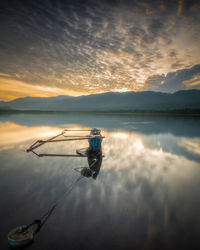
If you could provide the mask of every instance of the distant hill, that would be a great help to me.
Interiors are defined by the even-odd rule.
[[[8,102],[0,102],[0,109],[30,110],[49,111],[117,111],[152,110],[169,110],[192,109],[200,109],[200,90],[187,90],[183,91],[179,91],[172,94],[170,93],[165,93],[148,91],[140,92],[128,92],[122,93],[110,92],[106,93],[75,97],[67,96],[61,96],[45,98],[35,97],[28,97],[16,99],[12,101]]]

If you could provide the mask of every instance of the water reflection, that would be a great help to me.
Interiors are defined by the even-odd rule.
[[[198,239],[200,224],[199,207],[200,201],[199,192],[200,170],[199,166],[200,152],[200,137],[194,133],[191,139],[186,130],[184,135],[178,136],[168,132],[164,133],[148,134],[120,128],[106,129],[101,133],[106,137],[103,143],[102,151],[105,156],[102,162],[100,173],[95,181],[91,178],[86,178],[76,186],[72,193],[66,198],[38,235],[36,241],[29,249],[144,249],[187,249],[198,246]],[[0,216],[2,224],[1,243],[2,249],[7,249],[7,244],[5,236],[9,230],[19,224],[28,223],[44,211],[68,185],[76,179],[79,174],[72,169],[89,165],[86,158],[50,158],[46,157],[38,158],[31,154],[26,153],[25,149],[34,142],[36,138],[46,138],[54,135],[61,131],[60,126],[38,126],[32,127],[9,122],[1,122],[0,131],[3,136],[0,146],[1,167],[0,172],[0,189],[1,201]],[[75,153],[77,148],[88,147],[87,141],[78,142],[51,144],[45,145],[36,152],[40,153]]]
[[[0,114],[0,122],[10,122],[30,127],[31,126],[36,126],[34,127],[43,126],[61,127],[63,128],[67,127],[71,127],[75,124],[84,127],[97,127],[104,128],[108,131],[112,131],[114,130],[121,129],[124,131],[136,131],[137,133],[148,134],[171,134],[177,136],[193,137],[200,136],[200,121],[199,117],[187,117],[155,116],[144,116],[124,115],[126,114],[120,115],[110,114],[106,115],[100,114],[86,114],[78,113],[80,114],[66,113],[42,113],[36,114],[30,113],[12,114],[10,113],[6,114]]]
[[[1,134],[0,147],[5,146],[12,145],[20,143],[37,138],[41,138],[51,136],[60,131],[61,129],[56,128],[54,127],[44,126],[32,127],[22,126],[18,124],[10,122],[0,122],[0,132]]]

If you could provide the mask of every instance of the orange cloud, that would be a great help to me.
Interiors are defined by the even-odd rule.
[[[77,96],[85,94],[78,91],[68,90],[70,89],[64,89],[53,87],[34,85],[28,84],[24,82],[17,80],[8,78],[0,77],[0,100],[8,101],[11,100],[22,97],[30,96],[35,97],[48,97],[62,95],[66,95]]]
[[[182,83],[185,84],[187,86],[195,86],[196,87],[200,85],[200,74],[196,74],[198,75],[194,75],[191,79],[187,80],[186,80]]]

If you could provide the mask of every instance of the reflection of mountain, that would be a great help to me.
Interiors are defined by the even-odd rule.
[[[156,116],[146,116],[122,115],[82,114],[77,115],[73,114],[51,113],[46,113],[30,114],[32,113],[8,114],[9,113],[0,115],[0,121],[3,122],[9,121],[18,124],[28,126],[44,126],[65,127],[69,127],[74,125],[72,124],[79,124],[79,126],[90,127],[95,127],[104,128],[109,131],[116,130],[134,131],[138,133],[151,134],[168,133],[179,136],[193,137],[200,136],[200,119],[188,117]]]
[[[122,110],[120,111],[129,110],[162,110],[185,109],[200,109],[200,90],[189,90],[187,91],[179,91],[172,94],[168,93],[154,92],[149,91],[143,92],[137,92],[115,93],[114,92],[108,93],[76,97],[66,96],[61,96],[45,98],[33,97],[20,98],[10,102],[0,102],[0,107],[5,107],[14,109],[29,110],[35,110],[74,111],[109,111]]]

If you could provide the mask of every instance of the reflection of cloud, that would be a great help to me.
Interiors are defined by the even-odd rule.
[[[108,170],[113,168],[118,170],[127,169],[130,167],[130,162],[133,162],[133,168],[141,168],[143,163],[144,165],[149,164],[160,169],[161,165],[166,167],[170,165],[168,161],[176,165],[177,158],[176,153],[181,157],[188,157],[189,160],[192,156],[184,153],[183,148],[194,154],[200,154],[200,150],[199,141],[196,139],[183,139],[180,143],[176,141],[172,135],[159,135],[155,138],[154,136],[145,136],[137,133],[121,131],[120,130],[111,132],[102,131],[102,133],[105,137],[103,144],[103,151],[106,157],[104,161]],[[21,126],[10,122],[0,123],[1,140],[0,145],[3,149],[6,147],[14,144],[26,142],[32,140],[32,142],[40,138],[48,138],[57,134],[62,130],[58,128],[46,126],[37,126],[33,127]],[[49,144],[41,147],[38,151],[49,153],[64,153],[73,151],[78,147],[84,147],[88,146],[87,141],[75,141],[68,143],[62,142],[54,144]],[[87,129],[89,128],[79,126],[75,124],[67,124],[67,127],[73,129]],[[84,135],[89,133],[87,132],[72,132],[68,131],[66,135]]]
[[[200,155],[200,140],[194,139],[189,140],[187,139],[183,139],[180,143],[179,145],[182,147],[186,148],[188,151],[194,154]]]
[[[178,2],[178,6],[177,15],[180,16],[184,8],[184,0],[179,0]]]
[[[1,121],[0,126],[0,131],[1,135],[0,146],[5,146],[14,144],[21,143],[34,138],[40,138],[52,136],[59,132],[60,130],[56,128],[46,126],[36,127],[31,127],[21,126],[14,123],[8,122],[2,123]]]
[[[111,135],[115,138],[123,139],[127,139],[128,137],[129,136],[125,133],[120,132],[116,132]]]
[[[125,245],[129,248],[153,248],[158,241],[161,249],[166,247],[166,243],[172,249],[178,249],[180,243],[188,243],[188,237],[182,237],[182,232],[186,230],[191,231],[191,239],[198,239],[199,231],[199,211],[198,207],[199,201],[199,163],[189,159],[182,155],[177,155],[175,149],[180,138],[167,134],[152,134],[147,136],[142,134],[120,130],[110,132],[106,131],[102,132],[106,137],[103,143],[103,150],[105,154],[100,175],[96,181],[89,179],[83,179],[76,185],[70,194],[65,196],[50,218],[45,226],[46,233],[45,246],[50,249],[53,244],[60,249],[66,246],[66,220],[68,224],[68,235],[67,248],[72,249],[76,241],[76,249],[90,249],[96,246],[103,246],[102,249],[118,248],[123,249]],[[62,158],[39,158],[26,154],[18,149],[16,145],[12,149],[2,153],[0,175],[1,179],[0,183],[4,190],[4,194],[1,198],[1,213],[7,215],[1,221],[2,227],[7,229],[8,217],[15,223],[19,221],[28,221],[47,209],[52,202],[61,197],[69,185],[74,182],[79,175],[72,168],[86,164],[86,159]],[[21,126],[11,123],[0,123],[1,134],[5,134],[4,140],[10,140],[10,136],[26,137],[32,140],[36,137],[50,136],[57,133],[61,129],[49,127],[29,127]],[[72,144],[62,143],[48,145],[48,152],[53,152],[63,150],[67,152],[77,147],[77,143]],[[194,148],[193,142],[199,141],[187,139],[184,144]],[[170,145],[171,152],[165,152],[163,145]],[[20,208],[13,213],[12,207]],[[24,146],[24,142],[19,140],[20,144]],[[73,128],[81,128],[77,124]],[[59,223],[59,227],[55,227],[55,223]],[[55,238],[59,238],[59,242],[55,242]],[[92,230],[98,225],[98,230]],[[111,232],[116,237],[110,237]],[[85,240],[90,235],[89,242]],[[78,242],[76,236],[80,234]],[[78,146],[83,147],[80,142]],[[171,140],[167,141],[170,136]],[[23,202],[23,206],[19,205]]]
[[[130,162],[133,162],[133,169],[142,167],[142,164],[146,165],[149,162],[150,165],[154,165],[158,167],[160,166],[159,164],[163,165],[166,164],[170,157],[173,161],[174,158],[173,154],[163,151],[161,147],[155,147],[151,148],[152,141],[147,141],[144,137],[140,135],[135,133],[121,132],[110,132],[108,135],[106,132],[106,139],[103,145],[103,148],[105,152],[105,155],[110,155],[111,159],[106,158],[103,163],[107,165],[107,169],[112,168],[119,169],[117,170],[128,169],[130,166]],[[111,163],[107,163],[108,159]]]

